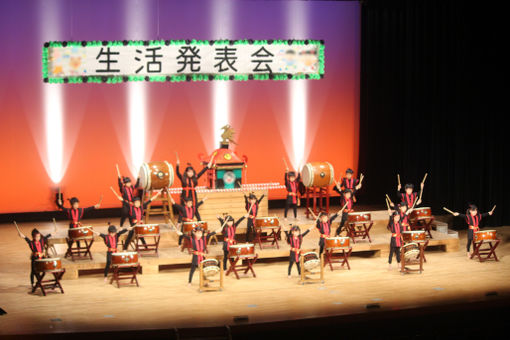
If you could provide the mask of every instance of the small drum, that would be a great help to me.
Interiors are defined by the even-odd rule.
[[[421,208],[416,208],[412,211],[410,215],[411,219],[430,219],[432,216],[431,208],[429,207],[419,207]]]
[[[496,230],[486,230],[484,231],[479,231],[474,233],[474,242],[487,241],[494,241],[497,239],[496,236]]]
[[[255,227],[259,228],[268,227],[272,227],[279,226],[279,219],[276,217],[256,217],[254,223]]]
[[[51,272],[60,271],[62,267],[60,258],[47,258],[45,259],[41,259],[35,260],[35,268],[37,272]]]
[[[201,262],[204,276],[207,277],[213,276],[217,274],[220,270],[219,263],[216,259],[206,259]]]
[[[303,263],[305,270],[310,271],[320,265],[320,262],[318,253],[314,252],[307,252],[302,255],[303,257]]]
[[[207,231],[208,229],[208,223],[205,221],[195,221],[191,222],[183,222],[182,232],[185,233],[191,233],[192,230],[196,227],[200,227]]]
[[[88,239],[92,239],[94,235],[93,236],[93,232],[88,228],[93,228],[89,226],[85,226],[87,227],[77,227],[68,229],[68,237],[73,240]]]
[[[415,231],[406,231],[402,232],[403,241],[406,243],[410,243],[414,242],[418,243],[427,241],[426,240],[426,234],[424,230],[419,230]]]
[[[419,257],[420,253],[420,249],[417,243],[409,243],[402,246],[402,250],[404,253],[404,257],[406,261],[410,261],[415,260]]]
[[[350,237],[333,237],[329,238],[325,238],[325,248],[328,249],[346,249],[350,248]]]
[[[166,161],[156,161],[154,162],[147,162],[142,164],[139,171],[140,184],[143,189],[146,190],[162,189],[173,185],[174,177],[174,172],[172,166]]]
[[[332,184],[334,180],[334,169],[332,165],[328,162],[314,162],[310,163],[306,163],[301,171],[301,175],[302,181],[305,187],[326,187]]]
[[[243,243],[245,244],[241,244],[231,245],[229,248],[229,257],[251,257],[255,256],[255,245],[250,243]]]
[[[371,220],[371,213],[367,212],[358,212],[356,213],[349,213],[348,216],[348,223],[353,223],[353,224],[366,222],[370,222]]]
[[[117,266],[125,266],[134,265],[138,264],[138,253],[136,252],[118,252],[116,253],[112,253],[112,265]]]
[[[137,225],[134,227],[135,231],[136,234],[141,236],[158,235],[160,230],[158,224],[144,224],[142,225]]]

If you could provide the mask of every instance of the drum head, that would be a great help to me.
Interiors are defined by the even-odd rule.
[[[171,187],[173,185],[174,181],[174,171],[172,166],[166,161],[163,162],[168,166],[168,178],[169,184],[168,182],[168,187]]]
[[[334,169],[332,165],[328,162],[324,162],[329,166],[330,170],[330,180],[329,185],[332,185],[334,180]]]
[[[151,187],[151,180],[150,171],[149,167],[147,163],[143,163],[141,166],[139,171],[140,185],[144,190],[149,190]],[[173,175],[173,169],[172,171],[172,177]]]
[[[306,163],[303,167],[301,174],[301,178],[304,186],[307,187],[311,187],[313,183],[314,176],[314,172],[313,167],[311,164],[312,163]]]

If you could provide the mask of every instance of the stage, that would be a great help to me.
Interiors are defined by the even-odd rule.
[[[247,275],[238,281],[231,275],[225,279],[224,291],[198,293],[198,276],[196,273],[192,286],[186,286],[190,255],[175,250],[176,234],[169,231],[162,233],[160,258],[167,262],[154,264],[155,258],[142,258],[141,264],[153,269],[145,269],[139,277],[140,287],[117,287],[103,282],[103,276],[97,271],[84,270],[78,279],[73,280],[72,269],[64,275],[63,287],[66,294],[50,293],[46,296],[29,294],[29,251],[24,241],[18,238],[14,227],[5,224],[0,227],[0,244],[4,257],[0,267],[0,295],[1,307],[8,313],[0,318],[0,334],[20,334],[173,328],[208,327],[238,324],[235,317],[246,325],[272,321],[305,319],[337,315],[350,315],[368,313],[367,305],[378,304],[377,310],[386,311],[485,300],[487,293],[497,292],[496,299],[510,296],[509,270],[510,248],[507,241],[510,237],[510,226],[497,229],[502,242],[497,251],[500,261],[483,263],[465,258],[465,232],[460,232],[459,239],[452,236],[439,240],[439,232],[432,232],[437,242],[444,243],[442,247],[429,246],[426,252],[427,261],[422,274],[400,274],[395,263],[392,271],[388,271],[387,258],[389,233],[385,231],[383,212],[374,212],[373,245],[360,241],[350,258],[351,270],[344,269],[331,271],[325,267],[325,283],[300,285],[295,267],[291,279],[287,278],[288,245],[282,242],[280,249],[256,250],[263,259],[255,264],[257,279]],[[97,240],[93,246],[93,268],[100,269],[104,264],[105,245]],[[304,248],[315,248],[318,242],[315,229],[305,240]],[[40,224],[43,231],[52,231],[51,223]],[[91,224],[101,231],[100,221],[90,220]],[[66,226],[60,222],[58,235],[64,233]],[[34,224],[22,225],[27,234]],[[71,261],[64,260],[63,267],[71,268]],[[87,261],[77,261],[76,266],[86,266]],[[218,246],[212,246],[211,253],[218,252]],[[299,224],[306,227],[307,223],[301,218]],[[282,215],[278,209],[269,214]]]

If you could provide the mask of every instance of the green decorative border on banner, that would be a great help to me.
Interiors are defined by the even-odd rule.
[[[268,80],[311,79],[320,79],[324,77],[324,40],[245,40],[151,40],[147,41],[139,40],[107,41],[52,41],[44,43],[42,51],[42,69],[43,81],[47,83],[107,83],[111,84],[132,81],[167,82],[202,81],[225,80],[245,81],[250,80]],[[227,75],[211,74],[182,75],[164,76],[80,76],[58,77],[48,77],[48,56],[50,47],[68,47],[77,46],[81,47],[96,46],[112,47],[119,46],[151,46],[188,45],[192,46],[209,45],[219,46],[224,45],[267,45],[265,44],[284,45],[318,45],[319,74],[293,74],[277,73]]]

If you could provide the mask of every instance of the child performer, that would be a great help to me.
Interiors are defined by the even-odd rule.
[[[284,178],[287,194],[285,205],[284,217],[286,221],[289,208],[293,209],[294,217],[296,220],[297,216],[297,207],[300,202],[298,195],[298,187],[300,179],[300,174],[295,175],[297,174],[293,171],[289,171],[287,167]]]
[[[247,222],[246,241],[251,242],[253,238],[254,221],[258,214],[259,208],[260,203],[264,197],[264,193],[259,199],[253,192],[248,195],[244,192],[245,203],[245,207],[246,211],[250,212],[248,218]]]
[[[108,225],[108,235],[100,233],[92,229],[88,229],[94,233],[98,235],[103,239],[106,246],[107,246],[107,250],[106,263],[104,271],[104,281],[107,282],[107,277],[111,264],[112,258],[112,254],[117,252],[118,248],[117,247],[119,236],[123,234],[129,230],[125,228],[117,232],[117,228],[113,225]],[[132,226],[128,228],[132,229]]]
[[[408,182],[405,186],[405,191],[403,194],[401,191],[400,175],[397,174],[398,181],[397,190],[397,195],[402,203],[406,203],[409,208],[413,208],[416,206],[421,204],[422,202],[421,198],[423,193],[424,185],[427,175],[425,175],[420,185],[421,190],[420,191],[420,195],[413,191],[414,189],[414,185]],[[394,207],[393,203],[391,206]]]
[[[309,209],[312,215],[316,220],[316,227],[320,234],[319,246],[320,246],[320,254],[321,256],[324,250],[325,241],[324,239],[330,237],[331,229],[332,222],[338,217],[338,215],[343,213],[343,210],[347,207],[345,205],[340,211],[329,217],[327,213],[321,212],[317,218],[311,209]]]
[[[352,197],[352,191],[349,189],[345,189],[342,193],[342,195],[340,201],[340,205],[345,207],[345,209],[342,209],[342,214],[341,221],[338,228],[336,230],[336,236],[339,236],[342,230],[344,225],[348,218],[349,213],[354,211],[353,206],[354,205],[354,201]]]
[[[159,190],[148,200],[142,204],[140,197],[133,197],[133,204],[130,208],[128,218],[129,216],[130,227],[133,227],[138,224],[142,224],[145,211],[150,203],[160,195],[162,190]],[[131,229],[128,234],[125,241],[124,245],[123,250],[126,251],[131,241],[134,234],[134,229]],[[141,238],[143,244],[145,245],[146,243],[145,239]]]
[[[206,247],[209,240],[212,236],[221,231],[221,227],[215,231],[208,233],[203,238],[204,229],[200,227],[196,227],[192,233],[192,235],[187,235],[176,229],[176,233],[180,236],[189,239],[192,246],[193,253],[192,258],[191,266],[189,274],[188,284],[190,287],[194,273],[199,264],[204,260],[206,251]]]
[[[180,161],[177,157],[176,164],[176,173],[181,182],[182,189],[181,198],[181,203],[184,203],[185,198],[189,198],[192,200],[193,206],[197,205],[196,189],[195,189],[198,184],[198,179],[205,173],[207,169],[211,168],[214,154],[207,166],[203,167],[203,169],[197,174],[189,162],[186,168],[184,174],[180,174]]]
[[[287,240],[290,245],[289,263],[288,270],[288,278],[291,278],[291,270],[294,263],[295,263],[299,274],[301,274],[301,269],[299,264],[300,254],[300,250],[303,242],[303,238],[316,226],[313,225],[307,230],[302,234],[300,227],[296,225],[291,226],[290,230],[284,230],[285,234],[286,234]]]
[[[35,286],[34,285],[35,271],[35,261],[46,257],[45,252],[45,247],[49,238],[52,236],[49,234],[42,236],[40,232],[35,228],[31,231],[32,241],[27,237],[20,231],[17,226],[18,232],[19,237],[24,239],[27,243],[32,253],[30,258],[31,260],[31,266],[30,277],[31,287]]]
[[[222,226],[221,231],[224,237],[223,244],[223,251],[224,255],[223,262],[223,268],[226,270],[230,246],[237,243],[235,239],[237,227],[244,219],[248,217],[248,214],[235,221],[231,215],[227,215],[224,220],[219,214],[217,217],[220,222]]]
[[[207,197],[205,197],[199,202],[195,205],[193,200],[190,196],[183,199],[183,204],[176,204],[171,195],[170,198],[173,206],[178,210],[179,214],[178,223],[181,227],[182,232],[182,222],[191,222],[195,220],[200,221],[201,219],[198,209],[207,199]],[[182,236],[179,236],[179,240],[178,244],[181,245],[182,241]]]
[[[345,177],[341,178],[340,183],[336,183],[335,187],[333,189],[339,193],[340,194],[347,189],[352,191],[353,201],[356,202],[356,199],[355,194],[362,186],[362,181],[364,177],[362,173],[359,180],[353,177],[353,173],[354,173],[352,169],[348,168],[345,173]]]
[[[388,270],[392,270],[392,259],[394,253],[398,263],[400,263],[400,248],[403,242],[402,233],[404,231],[404,227],[402,224],[401,215],[400,211],[392,211],[387,201],[388,212],[390,219],[388,226],[388,229],[392,232],[390,243],[390,251],[388,260],[389,266]],[[409,209],[403,214],[407,216],[413,209]]]
[[[79,208],[79,201],[77,197],[73,197],[69,200],[72,207],[70,209],[63,206],[63,201],[59,198],[57,201],[57,205],[61,210],[67,214],[69,221],[69,228],[75,228],[81,226],[81,221],[85,213],[87,213],[95,209],[99,209],[101,203],[97,203],[96,205],[85,208]],[[77,247],[80,248],[80,241],[76,241]]]
[[[137,193],[137,189],[139,186],[140,178],[137,178],[136,184],[133,187],[131,179],[128,177],[121,176],[118,165],[116,163],[116,167],[118,176],[118,181],[119,191],[123,199],[122,202],[121,215],[120,222],[120,226],[122,229],[125,220],[129,218],[130,208],[133,204],[134,197],[140,196]]]
[[[480,230],[479,226],[482,218],[492,215],[496,207],[495,205],[492,210],[486,213],[481,214],[478,209],[476,205],[470,204],[467,209],[466,214],[461,214],[457,212],[452,212],[445,208],[445,210],[451,213],[455,216],[460,216],[465,219],[468,226],[467,251],[467,257],[470,258],[470,252],[471,244],[473,243],[473,239],[474,233]]]
[[[409,218],[408,207],[406,203],[400,203],[398,206],[398,212],[400,216],[400,221],[404,231],[409,231],[411,230],[409,222]]]

